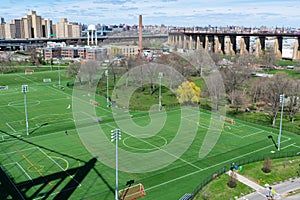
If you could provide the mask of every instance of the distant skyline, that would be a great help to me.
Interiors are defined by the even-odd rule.
[[[60,18],[66,18],[72,22],[79,22],[85,24],[127,24],[131,25],[138,24],[138,15],[143,15],[143,21],[144,25],[156,25],[193,26],[205,26],[209,25],[216,26],[226,26],[234,25],[238,26],[255,27],[265,26],[272,27],[289,27],[300,28],[300,0],[215,0],[211,1],[203,0],[112,0],[38,0],[1,0],[0,16],[4,17],[6,22],[9,23],[11,19],[21,18],[25,16],[29,10],[35,10],[37,14],[45,18],[50,18],[54,23],[59,21]]]

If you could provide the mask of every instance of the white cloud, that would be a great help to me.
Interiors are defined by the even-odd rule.
[[[300,1],[296,0],[289,0],[285,1],[277,0],[216,0],[212,1],[202,0],[145,0],[143,1],[131,0],[46,0],[37,2],[33,0],[26,0],[18,1],[17,5],[15,0],[2,0],[6,6],[0,8],[0,12],[7,21],[13,18],[20,18],[27,14],[27,9],[32,9],[36,10],[38,14],[45,18],[49,18],[56,22],[62,17],[66,17],[70,21],[75,21],[87,24],[94,23],[117,24],[121,23],[134,24],[138,24],[138,14],[144,15],[144,24],[160,24],[190,26],[194,25],[201,26],[205,26],[209,24],[216,26],[236,25],[253,26],[258,26],[262,25],[271,26],[287,26],[300,27],[299,15]]]

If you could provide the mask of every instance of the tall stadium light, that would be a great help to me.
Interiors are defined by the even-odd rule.
[[[278,151],[280,151],[280,141],[282,129],[282,121],[283,113],[284,103],[284,99],[285,95],[283,94],[280,95],[281,110],[280,125],[279,133],[278,138]]]
[[[116,167],[115,165],[116,169],[116,181],[115,196],[115,200],[118,200],[118,140],[121,140],[121,133],[120,129],[114,129],[116,130],[111,130],[111,142],[115,141],[116,143]]]
[[[106,82],[106,93],[107,107],[109,107],[109,102],[108,89],[108,70],[105,70]]]
[[[162,100],[161,93],[161,80],[163,77],[163,73],[161,72],[160,71],[158,75],[159,79],[159,111],[161,111],[162,105],[161,98]]]
[[[59,89],[61,84],[60,75],[60,58],[58,61],[58,83]]]
[[[24,94],[24,101],[25,115],[26,130],[26,134],[29,135],[28,128],[29,130],[28,125],[28,119],[27,106],[26,97],[26,93],[28,90],[28,85],[22,85],[22,91]]]

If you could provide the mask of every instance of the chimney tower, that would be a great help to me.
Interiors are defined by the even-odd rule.
[[[139,15],[139,54],[142,54],[143,49],[142,44],[142,25],[143,27],[142,20],[142,15]]]

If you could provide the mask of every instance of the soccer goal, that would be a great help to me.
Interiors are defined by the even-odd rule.
[[[140,198],[144,196],[146,196],[146,194],[143,186],[140,182],[140,184],[135,185],[119,191],[119,199],[124,200],[134,200]]]
[[[30,75],[34,73],[34,70],[25,70],[25,75]]]

